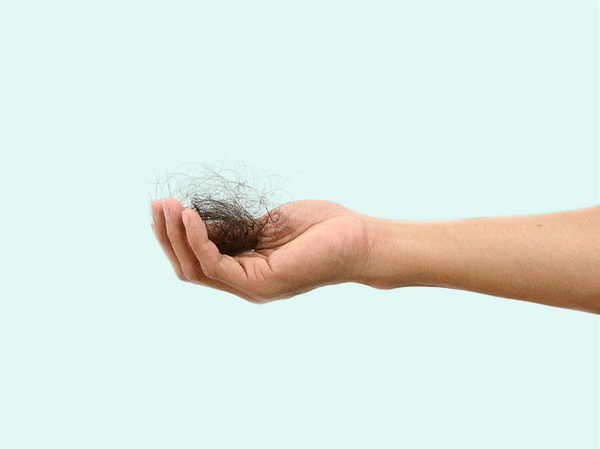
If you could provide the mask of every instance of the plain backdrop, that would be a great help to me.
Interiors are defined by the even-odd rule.
[[[354,284],[327,287],[260,307],[228,294],[178,281],[151,232],[149,204],[156,197],[156,180],[185,163],[243,163],[255,171],[284,177],[287,199],[326,199],[373,216],[403,219],[436,219],[552,212],[599,204],[599,2],[3,2],[1,8],[2,281],[1,286],[1,441],[3,449],[188,448],[561,448],[598,449],[599,440],[599,318],[595,315],[453,290],[422,288],[381,291]]]

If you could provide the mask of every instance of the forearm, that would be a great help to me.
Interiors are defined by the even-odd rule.
[[[393,288],[407,286],[431,286],[458,289],[595,313],[600,313],[600,206],[546,214],[428,221],[414,221],[369,219],[369,257],[360,281],[377,288]]]

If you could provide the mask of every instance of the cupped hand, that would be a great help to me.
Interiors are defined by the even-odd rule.
[[[362,267],[368,254],[368,217],[353,211],[333,202],[313,200],[288,203],[270,212],[280,217],[274,226],[265,230],[270,236],[253,251],[249,251],[234,257],[220,253],[214,243],[208,239],[206,227],[198,214],[192,210],[186,210],[174,197],[163,200],[154,200],[151,205],[154,222],[152,226],[158,242],[180,280],[227,291],[254,303],[264,303],[279,299],[285,299],[321,286],[360,280]]]

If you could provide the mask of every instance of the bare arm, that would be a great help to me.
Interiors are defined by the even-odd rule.
[[[367,221],[370,230],[369,261],[359,282],[378,288],[393,288],[405,286],[431,286],[458,289],[600,314],[600,206],[546,214],[426,221],[408,221],[371,218]]]
[[[328,201],[303,201],[284,205],[279,209],[286,218],[279,236],[267,246],[233,257],[222,254],[208,238],[205,225],[195,212],[184,209],[175,199],[153,201],[154,233],[180,280],[224,290],[256,303],[264,303],[297,295],[321,286],[356,281],[382,290],[410,286],[428,286],[458,289],[600,314],[600,206],[546,214],[425,221],[392,220],[369,217]]]

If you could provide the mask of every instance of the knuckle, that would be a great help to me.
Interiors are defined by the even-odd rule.
[[[219,280],[218,276],[215,269],[211,267],[202,267],[202,271],[204,275],[208,278],[212,280]]]
[[[189,282],[189,280],[186,276],[182,271],[178,271],[177,270],[176,275],[178,279],[179,280],[185,282]]]
[[[264,288],[259,291],[252,294],[253,301],[257,304],[264,304],[271,301],[277,297],[278,293],[271,288],[266,289]]]
[[[182,268],[182,276],[184,281],[193,282],[197,280],[197,276],[196,276],[194,271],[184,268]]]
[[[270,302],[268,298],[260,295],[252,295],[251,297],[245,298],[247,301],[257,305],[262,305],[267,303]]]
[[[211,281],[224,282],[227,277],[220,268],[209,263],[203,262],[199,262],[197,268],[197,275],[199,278],[211,280]]]

